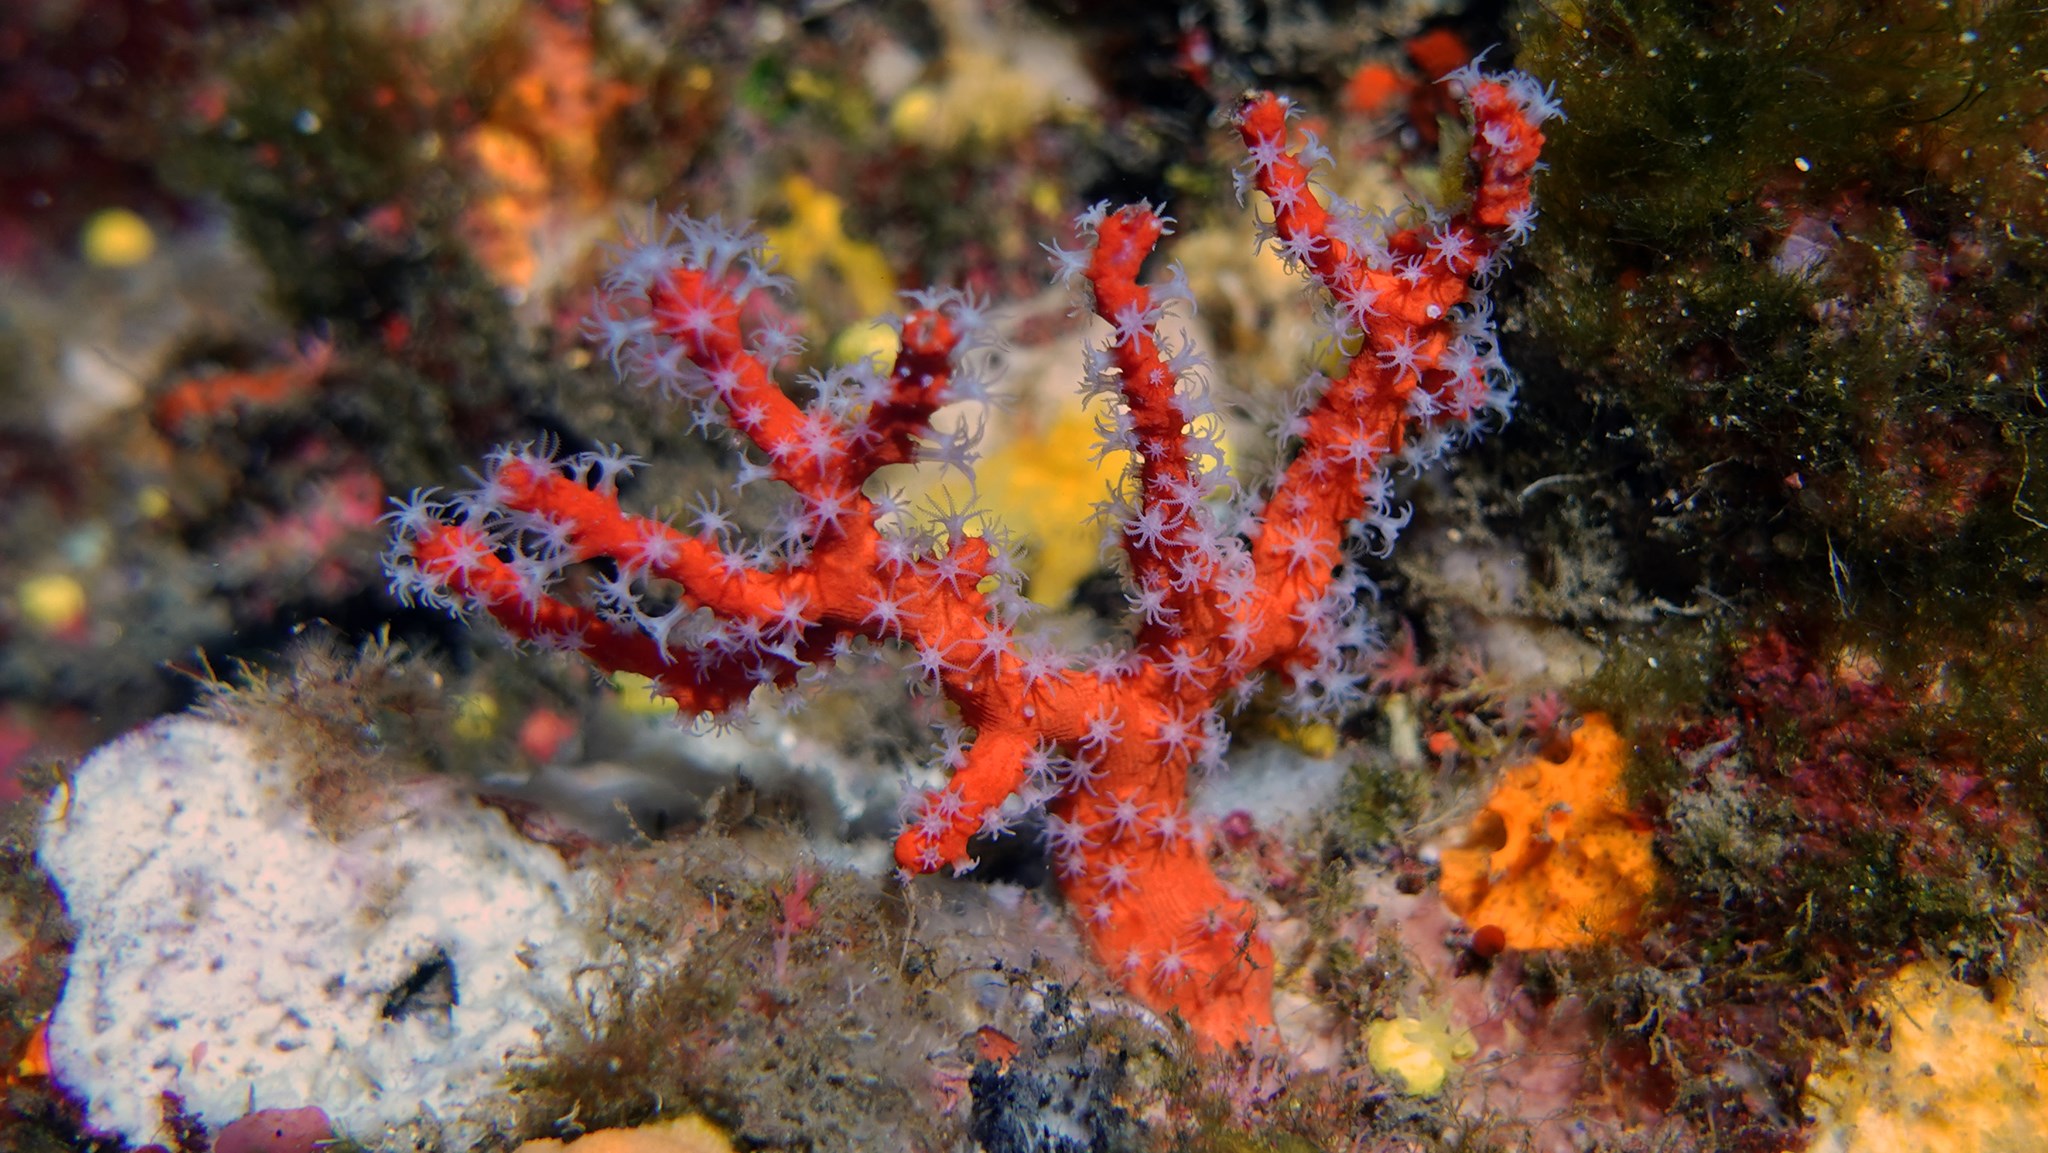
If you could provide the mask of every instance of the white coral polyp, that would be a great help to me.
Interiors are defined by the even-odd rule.
[[[464,1148],[487,1131],[498,1107],[507,1056],[531,1051],[573,1000],[571,978],[590,957],[581,886],[552,851],[521,838],[501,815],[443,788],[425,790],[379,825],[338,845],[317,831],[294,796],[300,768],[260,754],[242,729],[193,717],[155,723],[91,754],[46,809],[39,858],[61,891],[79,933],[66,987],[48,1028],[54,1076],[87,1104],[89,1124],[140,1144],[162,1139],[166,1092],[213,1129],[254,1109],[319,1106],[343,1134],[372,1147],[396,1140],[398,1128],[422,1125],[451,1147]]]

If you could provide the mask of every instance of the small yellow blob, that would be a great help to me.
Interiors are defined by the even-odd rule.
[[[831,96],[833,90],[829,82],[810,70],[799,68],[791,71],[788,76],[787,84],[790,94],[799,99],[812,102],[822,102]]]
[[[1368,1061],[1381,1077],[1398,1081],[1402,1092],[1414,1096],[1431,1096],[1441,1091],[1452,1068],[1477,1053],[1477,1043],[1468,1031],[1453,1028],[1447,1018],[1434,1015],[1373,1021],[1368,1027]]]
[[[834,364],[849,365],[864,359],[874,362],[878,370],[887,373],[899,350],[898,335],[894,329],[886,325],[866,322],[846,326],[834,337],[828,349],[828,356]]]
[[[1033,182],[1029,188],[1028,201],[1033,210],[1046,217],[1053,218],[1060,217],[1066,209],[1066,192],[1051,180],[1041,179]]]
[[[38,629],[51,633],[65,631],[81,622],[88,606],[85,589],[77,579],[67,574],[52,573],[29,578],[18,587],[16,598],[22,616]]]
[[[650,678],[632,672],[620,671],[612,674],[611,683],[618,693],[618,703],[621,710],[631,715],[673,715],[676,706],[673,701],[656,693],[654,683]]]
[[[1090,520],[1093,508],[1125,470],[1128,454],[1119,450],[1092,464],[1097,433],[1088,413],[1072,411],[988,454],[977,476],[979,493],[996,521],[1021,538],[1025,544],[1024,569],[1029,579],[1026,591],[1032,600],[1051,607],[1064,607],[1081,580],[1102,564],[1102,530]],[[964,487],[958,498],[965,505]]]
[[[518,1147],[514,1153],[732,1153],[732,1146],[725,1133],[700,1117],[685,1117],[629,1129],[598,1130],[568,1142],[552,1138],[535,1139]]]
[[[151,486],[143,489],[136,495],[135,506],[137,513],[145,519],[153,520],[163,517],[171,511],[171,501],[167,492],[161,487]]]
[[[889,128],[899,139],[921,140],[932,132],[932,127],[939,117],[939,95],[932,85],[919,85],[903,93],[891,109],[889,115]]]
[[[1340,737],[1338,730],[1331,724],[1324,722],[1283,722],[1280,731],[1281,738],[1311,756],[1325,758],[1332,756],[1336,751]]]
[[[94,215],[83,228],[80,243],[81,253],[88,262],[98,267],[123,268],[135,266],[149,259],[155,250],[156,240],[150,225],[137,213],[125,208],[108,208]]]
[[[458,737],[465,740],[481,740],[491,736],[496,728],[500,710],[495,698],[488,693],[478,692],[457,697],[455,701],[455,715],[452,728]]]
[[[867,317],[885,313],[895,307],[897,284],[886,258],[876,245],[848,237],[843,228],[844,202],[801,175],[785,178],[781,190],[792,214],[787,224],[763,230],[781,269],[800,283],[809,284],[823,268],[830,268],[851,295],[858,310]]]

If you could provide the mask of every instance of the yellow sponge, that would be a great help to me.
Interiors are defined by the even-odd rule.
[[[701,1118],[692,1116],[663,1121],[636,1128],[599,1130],[568,1142],[550,1138],[537,1139],[519,1146],[515,1153],[732,1153],[732,1145],[722,1132]]]
[[[1441,1090],[1452,1068],[1475,1054],[1478,1046],[1469,1032],[1454,1028],[1445,1016],[1427,1014],[1372,1022],[1368,1029],[1368,1059],[1377,1074],[1396,1083],[1402,1092],[1412,1096],[1432,1096]]]
[[[2012,982],[1997,982],[1987,991],[1950,978],[1941,965],[1926,961],[1907,966],[1888,983],[1879,1002],[1889,1026],[1889,1051],[1864,1047],[1818,1058],[1806,1089],[1806,1109],[1817,1121],[1810,1153],[1887,1153],[1894,1150],[1940,1150],[1946,1153],[2030,1153],[2041,1149],[2048,1130],[2048,955],[2036,945],[2036,954]]]

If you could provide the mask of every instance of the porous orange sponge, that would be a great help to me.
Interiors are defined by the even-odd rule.
[[[1508,946],[1519,949],[1573,948],[1630,932],[1656,876],[1647,822],[1630,811],[1621,778],[1627,759],[1627,746],[1605,715],[1591,714],[1573,736],[1571,757],[1559,764],[1539,756],[1508,768],[1459,847],[1443,851],[1440,891],[1447,906],[1473,927],[1498,926]]]

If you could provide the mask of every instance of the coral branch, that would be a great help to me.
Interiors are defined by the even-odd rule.
[[[942,694],[958,714],[941,758],[951,777],[912,810],[894,848],[899,866],[917,872],[971,868],[974,839],[1004,835],[1026,810],[1039,809],[1060,886],[1103,962],[1147,1005],[1178,1013],[1208,1042],[1227,1045],[1271,1024],[1272,959],[1253,906],[1220,883],[1187,802],[1190,769],[1220,767],[1227,735],[1218,703],[1266,670],[1285,677],[1288,708],[1303,714],[1337,711],[1359,700],[1375,638],[1359,602],[1371,586],[1353,564],[1352,543],[1384,553],[1407,517],[1393,508],[1390,463],[1417,471],[1512,405],[1513,383],[1497,353],[1482,288],[1534,222],[1529,190],[1550,100],[1531,80],[1458,73],[1475,118],[1472,195],[1456,211],[1419,213],[1404,227],[1313,192],[1308,148],[1290,148],[1284,101],[1255,95],[1237,115],[1248,158],[1242,181],[1273,208],[1266,238],[1329,294],[1338,347],[1356,350],[1333,380],[1311,380],[1307,407],[1289,423],[1293,455],[1265,503],[1243,508],[1216,445],[1198,356],[1165,340],[1158,325],[1185,283],[1144,284],[1141,269],[1171,222],[1144,204],[1082,215],[1088,250],[1054,253],[1065,279],[1082,284],[1110,334],[1089,353],[1089,393],[1111,397],[1107,447],[1132,451],[1127,503],[1112,503],[1134,617],[1129,648],[1083,660],[1013,634],[1009,567],[999,548],[968,531],[973,512],[945,511],[934,535],[895,526],[895,502],[864,491],[878,468],[921,459],[965,468],[973,437],[932,428],[937,408],[978,385],[970,360],[983,341],[981,307],[960,294],[922,293],[900,327],[900,354],[886,373],[865,362],[812,378],[817,397],[801,407],[778,387],[771,370],[796,344],[780,330],[745,326],[747,295],[778,286],[756,237],[684,216],[622,252],[593,330],[624,379],[658,388],[689,406],[697,427],[728,430],[766,459],[743,469],[787,484],[797,499],[760,544],[734,550],[716,504],[703,507],[694,535],[622,510],[616,482],[635,462],[614,450],[559,459],[530,445],[493,454],[478,488],[444,500],[422,492],[400,506],[388,566],[399,596],[491,617],[512,637],[646,676],[685,713],[732,714],[758,685],[785,686],[862,637],[899,649],[909,671]],[[681,591],[672,605],[650,594],[655,581]],[[583,594],[562,594],[572,565]]]

